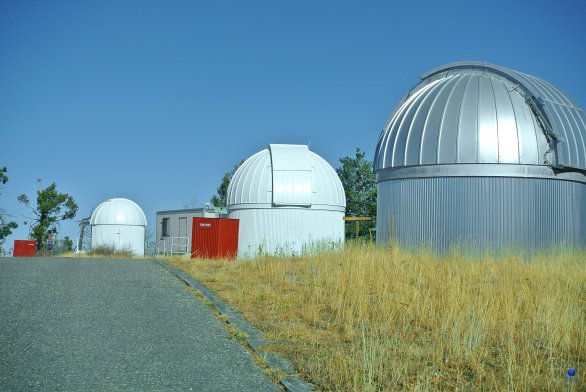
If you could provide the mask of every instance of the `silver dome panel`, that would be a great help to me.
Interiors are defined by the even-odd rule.
[[[375,154],[375,170],[420,165],[472,163],[493,163],[549,166],[558,169],[586,169],[586,118],[582,110],[566,95],[550,84],[538,78],[491,64],[476,62],[453,63],[436,69],[422,76],[422,81],[406,95],[390,116],[381,133]]]

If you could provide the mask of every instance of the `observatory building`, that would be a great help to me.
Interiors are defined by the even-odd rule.
[[[141,208],[131,200],[123,198],[113,198],[101,203],[93,212],[90,219],[91,231],[91,245],[93,250],[99,245],[112,246],[119,251],[130,251],[136,256],[143,256],[145,249],[145,231],[147,224],[146,218]]]
[[[481,62],[462,62],[445,65],[423,75],[420,82],[402,99],[391,114],[380,135],[376,149],[374,166],[377,176],[377,243],[387,243],[391,238],[406,246],[428,245],[442,252],[456,246],[462,249],[532,249],[563,245],[584,247],[586,238],[586,116],[573,100],[554,86],[538,78],[506,68]]]
[[[327,248],[343,246],[344,236],[345,193],[341,182],[334,169],[322,158],[309,150],[307,145],[298,145],[271,144],[265,149],[248,158],[236,171],[228,187],[227,204],[228,218],[239,219],[238,258],[249,258],[260,254],[283,255],[297,255],[305,251],[309,252]]]

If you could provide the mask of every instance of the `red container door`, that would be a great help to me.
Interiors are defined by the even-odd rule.
[[[210,218],[199,218],[193,218],[192,231],[192,258],[217,258],[217,248],[219,232],[220,227],[216,219]]]
[[[218,251],[220,257],[230,259],[237,259],[238,247],[239,219],[221,219],[221,234],[219,238]]]
[[[208,218],[197,218],[193,218],[192,233],[192,258],[204,258],[209,259],[226,258],[233,259],[237,257],[238,239],[238,220],[232,219]]]
[[[14,240],[13,257],[32,257],[36,256],[36,240]]]

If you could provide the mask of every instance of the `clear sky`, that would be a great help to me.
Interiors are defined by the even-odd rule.
[[[25,210],[15,199],[24,192],[34,201],[38,187],[56,182],[58,190],[72,195],[80,207],[76,221],[62,224],[60,236],[78,237],[78,218],[88,217],[95,206],[112,197],[127,197],[142,206],[153,233],[156,210],[181,209],[187,204],[204,205],[214,193],[223,175],[237,163],[272,143],[310,143],[310,148],[337,168],[341,157],[353,154],[357,146],[365,150],[371,160],[381,128],[397,101],[430,69],[450,62],[469,60],[487,61],[540,77],[570,95],[580,107],[586,107],[584,68],[586,61],[586,6],[581,0],[537,1],[302,1],[168,1],[130,0],[70,1],[0,0],[0,167],[7,166],[9,179],[0,196],[0,204],[21,226],[6,240],[5,249],[11,248],[13,239],[27,239],[29,227],[22,225]]]

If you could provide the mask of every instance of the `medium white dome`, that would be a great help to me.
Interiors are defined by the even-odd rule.
[[[128,199],[122,198],[113,198],[101,203],[93,212],[91,216],[90,223],[92,226],[97,225],[114,225],[137,226],[147,227],[147,221],[144,213],[140,207],[134,202]]]
[[[304,252],[343,247],[344,237],[345,193],[341,182],[335,170],[323,159],[303,145],[292,145],[272,144],[267,148],[257,153],[245,161],[235,173],[229,185],[227,202],[228,218],[239,219],[238,257],[242,258],[253,257],[260,254],[289,255],[297,255]]]
[[[229,185],[228,190],[227,202],[228,206],[247,204],[256,204],[255,208],[259,208],[258,203],[267,207],[290,206],[310,207],[327,206],[338,207],[344,210],[346,202],[343,186],[336,172],[323,158],[312,152],[304,145],[291,145],[271,144],[268,148],[256,153],[244,162],[235,173]]]

